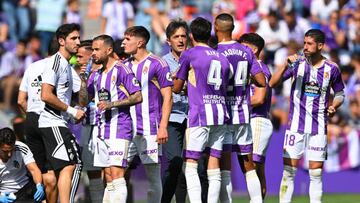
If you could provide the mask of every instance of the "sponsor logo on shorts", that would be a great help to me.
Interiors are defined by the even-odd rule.
[[[149,154],[147,155],[156,153],[159,151],[156,149],[152,149],[150,150],[146,150],[141,153],[141,155],[142,155]]]
[[[319,147],[309,146],[308,148],[309,150],[318,151],[325,151],[326,149],[326,147]]]
[[[108,155],[113,156],[121,156],[125,153],[122,151],[112,151],[108,153],[110,154]]]

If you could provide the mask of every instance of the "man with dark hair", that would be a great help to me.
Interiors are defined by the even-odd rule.
[[[143,163],[149,182],[148,202],[161,202],[162,190],[160,167],[161,144],[168,142],[168,133],[167,128],[172,105],[172,96],[171,87],[173,84],[168,64],[162,59],[149,52],[146,48],[150,35],[146,28],[139,26],[129,27],[125,32],[125,38],[123,42],[125,53],[133,56],[124,62],[128,67],[132,69],[141,84],[143,98],[143,102],[131,107],[131,114],[133,121],[133,139],[129,147],[129,152],[128,161],[132,161],[137,154]]]
[[[311,29],[305,33],[303,52],[305,57],[301,57],[296,54],[288,57],[287,60],[288,65],[281,68],[274,73],[269,83],[271,88],[292,77],[292,84],[290,96],[290,108],[288,118],[289,122],[285,133],[283,157],[284,168],[282,181],[281,181],[279,198],[281,203],[286,203],[291,202],[294,186],[294,180],[299,160],[305,151],[309,164],[309,169],[310,183],[309,190],[310,202],[315,203],[321,202],[322,194],[322,172],[323,164],[326,158],[327,141],[326,134],[328,117],[333,116],[344,100],[344,85],[338,65],[325,58],[321,53],[325,42],[325,35],[321,30],[315,29]],[[330,89],[332,89],[335,95],[332,103],[329,105]]]
[[[49,203],[53,203],[57,202],[57,196],[56,179],[55,174],[51,167],[47,162],[45,147],[42,134],[39,128],[39,116],[44,107],[44,102],[42,102],[40,97],[41,93],[41,87],[43,75],[45,71],[48,68],[47,64],[50,58],[47,58],[31,63],[25,72],[19,88],[18,100],[18,104],[22,111],[26,113],[25,130],[26,138],[27,136],[26,142],[34,156],[36,162],[42,173],[42,178],[45,186],[46,192],[46,201]],[[58,42],[56,40],[49,44],[49,54],[55,54],[59,49]]]
[[[253,160],[255,164],[256,172],[260,180],[262,197],[264,199],[266,192],[265,165],[265,156],[268,145],[272,134],[273,128],[272,124],[269,118],[271,103],[272,91],[267,82],[271,79],[271,74],[269,69],[266,64],[259,60],[259,56],[264,46],[265,42],[263,38],[259,35],[255,33],[247,33],[240,36],[239,42],[249,47],[254,53],[262,71],[266,79],[266,88],[260,88],[253,84],[251,84],[250,95],[251,93],[251,100],[250,98],[252,108],[250,121],[252,132],[253,144]]]
[[[73,70],[68,61],[72,55],[76,54],[80,43],[80,26],[76,24],[63,24],[56,30],[56,37],[60,46],[58,52],[48,59],[45,70],[42,75],[41,100],[46,104],[40,114],[39,121],[39,127],[42,133],[43,138],[47,155],[47,160],[57,176],[57,183],[60,201],[63,203],[73,202],[79,181],[81,169],[81,162],[79,154],[79,148],[73,135],[67,126],[69,116],[78,121],[82,120],[85,115],[84,111],[70,106],[72,93],[80,91],[80,84],[76,83],[80,80],[77,75]]]
[[[248,82],[251,78],[261,87],[265,87],[265,79],[260,66],[255,56],[250,48],[237,42],[232,40],[232,32],[234,28],[234,21],[231,15],[224,13],[218,15],[215,20],[215,33],[218,39],[218,44],[217,51],[222,55],[227,58],[232,66],[232,74],[229,81],[226,100],[227,104],[227,109],[230,114],[230,119],[228,123],[228,131],[224,138],[223,149],[221,164],[222,185],[220,198],[221,202],[231,202],[231,193],[232,189],[231,180],[231,151],[237,152],[239,159],[239,163],[244,174],[251,202],[262,202],[260,183],[255,169],[252,157],[252,152],[253,142],[250,121],[251,104],[250,101],[250,83]],[[263,100],[265,95],[263,94],[261,101]]]
[[[187,81],[189,105],[188,121],[188,125],[184,155],[185,161],[183,168],[185,175],[190,202],[201,202],[201,186],[197,170],[198,166],[198,161],[205,147],[209,149],[209,159],[207,169],[208,180],[209,184],[208,195],[208,202],[218,202],[220,193],[221,183],[220,160],[223,142],[226,129],[225,125],[229,118],[225,100],[228,81],[230,74],[230,65],[227,59],[218,52],[209,47],[207,43],[210,37],[211,29],[211,23],[203,18],[199,17],[192,21],[190,27],[191,33],[190,38],[194,47],[183,52],[180,57],[179,61],[180,67],[176,75],[173,91],[176,93],[180,93],[186,80]]]
[[[118,39],[114,41],[114,52],[120,61],[123,61],[129,57],[131,56],[127,54],[125,52],[124,46],[123,48],[122,43],[123,39]]]
[[[102,68],[93,72],[90,76],[89,81],[82,77],[82,88],[80,94],[80,104],[83,106],[87,105],[89,100],[95,100],[96,111],[95,118],[96,116],[95,126],[93,132],[93,142],[95,143],[94,166],[104,168],[106,183],[107,184],[105,189],[102,202],[106,203],[111,202],[116,202],[125,203],[127,196],[127,188],[124,176],[127,165],[127,156],[130,142],[132,138],[132,122],[130,114],[130,106],[134,105],[142,101],[141,89],[139,83],[132,71],[122,63],[115,58],[113,50],[113,41],[111,37],[107,35],[101,35],[93,39],[92,48],[93,50],[92,55],[94,64],[102,65]],[[82,71],[85,71],[83,66]]]
[[[0,199],[0,203],[25,202],[35,201],[38,202],[42,201],[45,195],[44,188],[42,184],[42,178],[41,173],[35,162],[33,155],[27,145],[19,141],[16,141],[16,137],[14,131],[9,128],[0,129],[0,192],[1,190]],[[28,170],[32,176],[33,181],[29,179],[28,174]]]
[[[94,100],[91,100],[86,106],[86,114],[85,118],[82,123],[81,133],[81,137],[80,146],[82,150],[81,156],[83,164],[83,168],[87,173],[89,180],[89,191],[90,199],[92,203],[101,203],[103,198],[104,189],[104,185],[103,180],[101,176],[101,167],[94,167],[94,156],[95,148],[93,134],[93,130],[96,126],[96,108]],[[76,54],[77,61],[77,65],[82,69],[86,69],[87,73],[83,72],[80,75],[80,77],[94,77],[94,72],[98,70],[102,65],[93,64],[91,60],[93,50],[92,47],[92,40],[82,40],[80,44],[78,51]]]
[[[168,129],[169,137],[168,142],[163,145],[165,155],[169,163],[163,178],[163,193],[161,201],[163,203],[170,203],[174,194],[176,195],[176,202],[185,202],[186,198],[186,184],[184,175],[182,171],[183,156],[182,155],[183,144],[187,121],[187,114],[188,108],[187,97],[183,90],[182,94],[173,94],[173,104],[169,120]],[[167,42],[170,47],[170,52],[162,57],[168,64],[172,75],[175,75],[179,67],[179,63],[178,61],[181,53],[187,49],[189,34],[189,29],[185,21],[179,20],[174,20],[166,27]]]

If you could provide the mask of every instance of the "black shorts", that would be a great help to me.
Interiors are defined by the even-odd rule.
[[[29,147],[32,153],[36,163],[41,171],[42,173],[46,173],[48,170],[52,170],[51,166],[48,164],[46,156],[46,152],[44,142],[42,136],[42,134],[38,126],[38,123],[39,115],[33,112],[28,112],[26,115],[25,127],[26,143]]]
[[[69,129],[65,127],[55,126],[57,127],[52,127],[40,128],[43,135],[43,138],[47,154],[47,159],[50,163],[51,167],[55,170],[60,170],[66,166],[71,165],[77,164],[81,164],[81,161],[79,147],[73,135]]]
[[[34,203],[33,195],[34,195],[36,191],[36,187],[31,178],[30,178],[28,183],[18,191],[15,193],[16,197],[16,203]]]

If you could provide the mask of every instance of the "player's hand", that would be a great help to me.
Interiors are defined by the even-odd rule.
[[[80,74],[84,74],[85,73],[87,68],[86,64],[84,64],[80,66]]]
[[[288,56],[287,61],[288,63],[292,63],[296,62],[296,61],[299,57],[299,55],[298,54],[295,54]]]
[[[97,106],[101,111],[106,110],[110,110],[112,107],[111,102],[107,101],[101,101],[97,103]]]
[[[168,133],[167,128],[161,127],[159,127],[157,135],[157,141],[159,144],[163,144],[167,142],[168,140]]]
[[[76,115],[75,115],[74,119],[78,122],[79,122],[84,119],[86,115],[85,113],[86,112],[81,109],[77,109]]]
[[[16,197],[10,195],[10,192],[8,192],[4,193],[4,194],[0,196],[0,203],[13,203],[16,199]]]
[[[331,117],[336,113],[336,109],[332,106],[329,106],[327,110],[327,113],[329,117]]]
[[[40,202],[44,199],[45,193],[43,185],[40,183],[39,182],[36,186],[36,191],[34,195],[34,199],[36,202]]]

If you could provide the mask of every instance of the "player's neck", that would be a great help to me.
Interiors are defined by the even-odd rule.
[[[104,70],[106,72],[107,72],[112,69],[117,62],[117,60],[111,56],[107,58],[109,59],[103,64]]]
[[[140,49],[136,52],[137,53],[133,55],[134,61],[135,63],[139,63],[148,56],[150,52],[145,49]]]
[[[173,50],[171,50],[171,52],[175,59],[178,61],[180,57],[181,53],[182,52],[177,52]]]
[[[321,67],[321,66],[323,62],[324,57],[320,54],[316,54],[318,55],[315,55],[309,58],[309,62],[311,63],[312,67],[317,68]]]
[[[71,57],[71,54],[67,51],[64,49],[66,48],[60,47],[59,52],[67,61],[69,61]]]
[[[206,43],[193,41],[193,45],[194,47],[197,46],[203,46],[208,47],[210,46]]]
[[[219,32],[218,34],[217,32],[218,43],[232,41],[233,39],[231,38],[231,34],[223,33]]]

